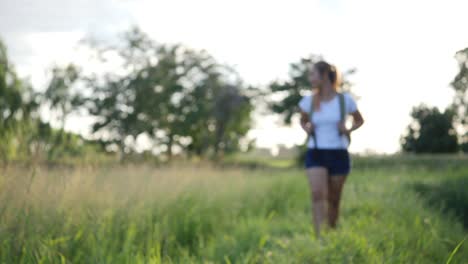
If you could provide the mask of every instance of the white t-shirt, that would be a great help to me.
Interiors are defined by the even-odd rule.
[[[345,135],[340,135],[338,127],[341,118],[339,98],[337,94],[334,98],[327,102],[321,101],[319,111],[315,111],[312,116],[312,122],[315,127],[315,135],[317,143],[317,148],[322,149],[346,149],[349,144],[348,140]],[[344,93],[345,109],[346,115],[354,112],[358,109],[355,101],[349,93]],[[299,106],[302,111],[309,113],[312,105],[312,99],[313,95],[309,96],[304,96],[299,103]],[[314,148],[315,146],[313,137],[310,137],[308,143],[308,148]]]

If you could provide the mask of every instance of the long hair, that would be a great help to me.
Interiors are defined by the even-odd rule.
[[[316,69],[320,75],[321,76],[326,78],[330,81],[335,92],[338,92],[341,82],[341,78],[339,73],[336,67],[324,61],[320,61],[314,64],[315,71]],[[314,111],[318,111],[320,108],[320,104],[321,94],[319,89],[314,95],[313,100],[314,107]]]

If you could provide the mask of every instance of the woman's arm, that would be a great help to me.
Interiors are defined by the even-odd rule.
[[[354,111],[356,112],[351,113],[351,115],[353,118],[353,123],[351,128],[349,130],[348,128],[348,133],[352,133],[351,132],[356,130],[361,127],[364,123],[364,120],[359,110]]]
[[[309,115],[306,113],[302,111],[300,111],[301,116],[300,119],[300,124],[303,129],[307,134],[311,134],[314,129],[313,125],[310,121],[309,119]]]
[[[356,130],[362,126],[364,122],[364,120],[361,114],[357,109],[355,112],[351,113],[351,115],[353,118],[353,123],[351,128],[346,128],[345,123],[346,122],[339,122],[338,126],[341,133],[346,135],[350,135],[350,133]]]

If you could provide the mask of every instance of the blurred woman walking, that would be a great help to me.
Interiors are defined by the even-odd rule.
[[[303,97],[299,103],[301,115],[300,124],[309,136],[305,161],[305,167],[311,190],[314,227],[318,238],[326,220],[330,228],[336,228],[338,219],[341,195],[345,181],[350,172],[350,157],[347,149],[350,143],[351,133],[363,125],[364,121],[355,101],[349,93],[339,93],[340,79],[338,71],[334,66],[324,61],[320,61],[314,65],[310,72],[309,78],[313,95]],[[352,126],[348,128],[345,121],[348,116],[352,117]]]

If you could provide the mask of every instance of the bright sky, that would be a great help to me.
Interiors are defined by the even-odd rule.
[[[165,43],[181,43],[197,49],[205,49],[222,62],[234,66],[248,83],[264,86],[273,80],[286,78],[289,64],[309,54],[320,54],[343,70],[354,67],[359,70],[353,78],[355,85],[354,92],[362,98],[357,103],[366,121],[365,125],[354,134],[351,151],[358,152],[369,150],[390,153],[399,150],[399,139],[410,119],[409,114],[412,107],[421,103],[433,105],[443,109],[450,103],[453,93],[448,85],[458,70],[454,56],[455,52],[468,46],[468,37],[466,33],[468,1],[464,0],[433,1],[429,0],[297,0],[282,1],[244,0],[231,1],[211,0],[186,1],[176,0],[167,1],[143,0],[87,0],[77,1],[43,0],[0,0],[0,35],[7,44],[11,58],[21,76],[30,76],[33,83],[39,90],[44,84],[46,69],[54,62],[61,63],[82,59],[73,51],[78,41],[89,34],[104,39],[110,39],[133,25],[137,25],[157,41]],[[306,137],[297,125],[290,127],[278,125],[274,116],[256,120],[255,128],[249,133],[249,137],[256,138],[259,147],[272,147],[278,144],[292,145],[302,143]],[[88,127],[82,118],[82,122],[68,122],[67,129],[86,133]]]

